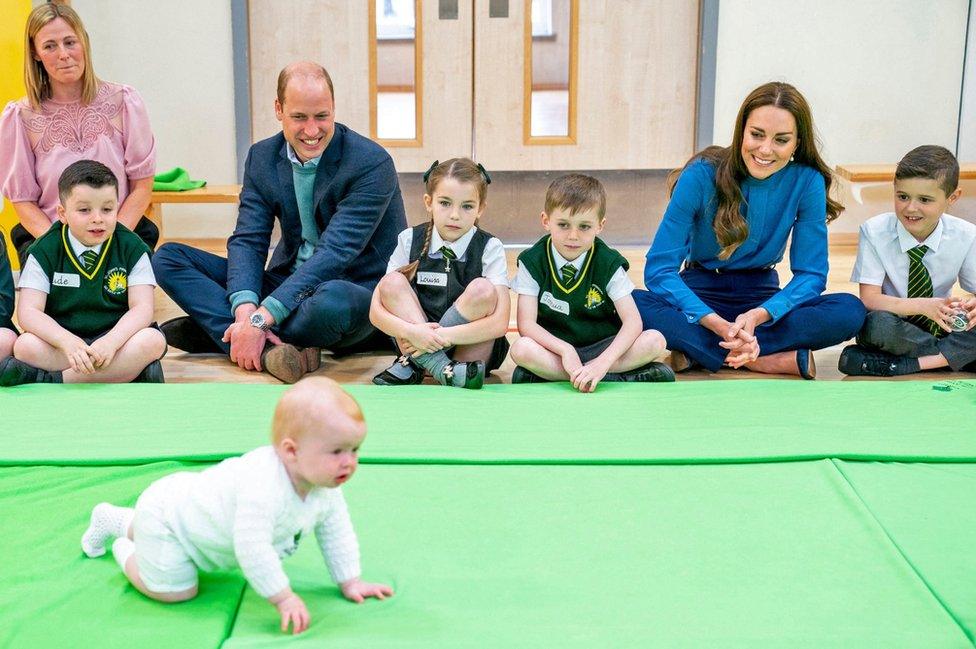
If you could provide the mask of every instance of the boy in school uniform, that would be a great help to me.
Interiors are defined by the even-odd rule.
[[[59,221],[32,245],[20,279],[20,300],[17,313],[23,332],[14,343],[14,355],[0,362],[0,385],[7,386],[29,383],[140,382],[164,382],[159,360],[167,350],[162,332],[150,326],[153,318],[153,291],[155,284],[147,247],[137,235],[118,223],[118,180],[104,164],[84,159],[67,167],[59,179]]]
[[[874,216],[861,226],[858,253],[851,280],[859,283],[860,297],[870,311],[855,344],[841,352],[839,370],[847,375],[893,376],[946,367],[956,371],[976,371],[976,299],[972,294],[976,289],[976,225],[945,213],[961,194],[958,186],[959,166],[952,153],[940,146],[921,146],[909,152],[898,164],[894,181],[895,211]],[[955,297],[950,294],[957,279],[969,296]]]
[[[635,287],[626,274],[629,264],[624,257],[597,238],[605,223],[606,193],[599,180],[582,174],[569,174],[556,179],[548,188],[541,220],[548,234],[518,256],[518,271],[512,287],[518,295],[517,318],[520,337],[511,347],[511,355],[518,366],[513,373],[512,383],[568,380],[581,392],[592,392],[600,381],[655,382],[676,380],[671,367],[657,361],[666,353],[664,337],[655,330],[642,331],[641,319],[631,293]]]

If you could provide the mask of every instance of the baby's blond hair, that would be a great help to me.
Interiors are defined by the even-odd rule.
[[[330,427],[336,424],[336,419],[344,416],[356,424],[364,421],[362,410],[354,398],[350,395],[334,380],[324,377],[310,377],[300,381],[286,391],[276,405],[272,425],[272,443],[277,446],[282,440],[289,438],[297,442],[311,430],[319,430],[323,424]]]

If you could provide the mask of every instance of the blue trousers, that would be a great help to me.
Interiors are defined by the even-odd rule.
[[[201,326],[220,348],[229,353],[230,346],[221,340],[226,328],[234,322],[227,293],[227,259],[180,243],[166,243],[152,256],[152,263],[158,284],[189,316]],[[369,338],[375,331],[369,321],[368,315],[372,292],[371,288],[343,280],[331,280],[320,284],[312,294],[301,302],[282,323],[278,323],[272,328],[284,342],[303,347],[320,347],[334,350],[353,346]],[[260,297],[267,296],[287,278],[282,275],[265,272]]]
[[[856,296],[849,294],[825,294],[795,307],[776,322],[763,324],[755,330],[762,355],[797,349],[819,349],[839,343],[854,337],[862,326],[866,313],[865,307]],[[721,317],[731,322],[739,315],[760,305],[779,290],[779,278],[775,269],[722,273],[699,269],[684,269],[680,275],[691,290]],[[719,346],[720,337],[696,322],[690,322],[684,313],[661,298],[645,290],[635,290],[634,297],[646,329],[656,329],[664,335],[669,349],[680,351],[710,371],[718,371],[729,351]]]

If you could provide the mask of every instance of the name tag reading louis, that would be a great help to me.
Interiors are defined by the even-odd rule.
[[[544,291],[540,299],[540,303],[545,305],[555,311],[565,315],[569,315],[570,310],[568,302],[556,299],[549,291]]]
[[[54,286],[76,288],[80,287],[80,277],[78,274],[74,274],[55,272],[51,284]]]
[[[416,282],[418,286],[436,286],[447,287],[447,273],[429,272],[418,272],[416,276]]]

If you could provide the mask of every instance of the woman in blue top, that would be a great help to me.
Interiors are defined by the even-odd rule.
[[[694,156],[679,173],[667,210],[646,258],[645,281],[648,290],[633,293],[646,327],[662,331],[673,353],[672,362],[678,372],[696,363],[713,372],[723,366],[815,378],[813,351],[854,337],[863,322],[866,310],[858,298],[849,294],[821,295],[826,286],[828,266],[827,223],[837,217],[844,207],[828,196],[832,175],[817,150],[810,108],[803,96],[789,84],[772,82],[755,89],[741,104],[731,147],[709,147]],[[789,238],[792,279],[781,289],[774,265],[782,260]]]

